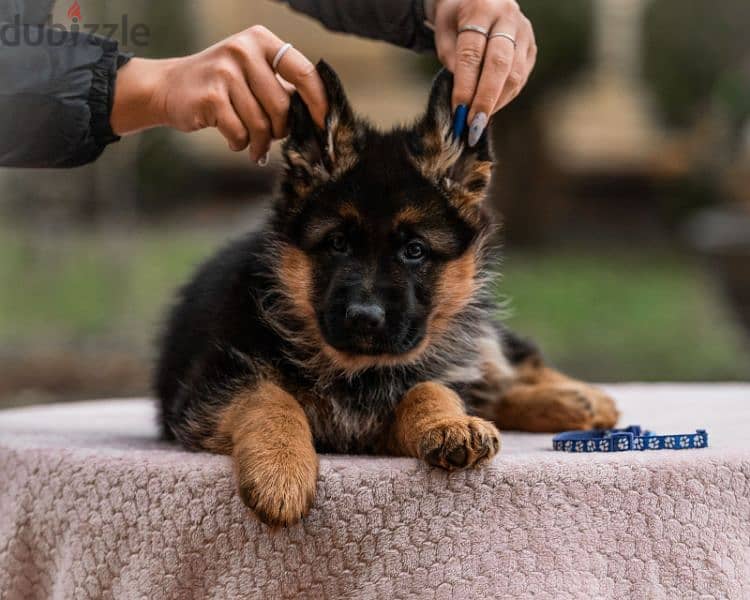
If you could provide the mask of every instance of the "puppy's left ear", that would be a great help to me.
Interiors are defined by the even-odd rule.
[[[492,170],[492,157],[486,128],[473,148],[468,145],[468,124],[461,136],[455,138],[453,130],[453,115],[451,111],[451,99],[453,83],[453,75],[443,68],[434,79],[426,113],[414,128],[411,143],[411,154],[415,165],[425,178],[448,193],[452,201],[461,207],[474,206],[484,199]]]
[[[321,60],[315,67],[323,82],[329,105],[324,128],[320,129],[313,120],[307,107],[297,92],[291,98],[289,117],[289,135],[283,145],[283,151],[287,172],[284,185],[288,193],[300,197],[304,197],[317,187],[336,177],[353,166],[357,161],[361,152],[363,134],[362,129],[355,118],[338,76],[328,64]]]

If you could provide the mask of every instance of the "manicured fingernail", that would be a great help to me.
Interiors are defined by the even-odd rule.
[[[266,152],[263,156],[258,159],[257,163],[260,167],[264,167],[268,164],[270,152]]]
[[[470,147],[474,147],[479,140],[487,125],[488,118],[486,113],[482,112],[476,114],[470,126],[468,138],[468,143]]]
[[[466,120],[468,109],[467,105],[461,104],[457,106],[454,115],[453,130],[453,134],[456,139],[460,138],[463,133],[466,124]]]

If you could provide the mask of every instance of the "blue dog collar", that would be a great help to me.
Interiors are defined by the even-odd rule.
[[[703,448],[708,446],[708,435],[706,430],[699,429],[692,434],[656,435],[649,431],[643,430],[637,424],[623,429],[596,430],[584,431],[567,431],[553,437],[553,449],[557,451],[574,452],[610,452],[670,449],[679,450],[697,448]]]

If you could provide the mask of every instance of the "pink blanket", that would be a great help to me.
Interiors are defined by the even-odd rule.
[[[307,520],[287,530],[273,531],[256,521],[235,496],[230,465],[226,457],[186,453],[157,441],[153,406],[146,400],[101,401],[0,412],[0,597],[6,600],[21,598],[381,598],[722,598],[750,599],[750,385],[635,385],[609,387],[623,409],[623,424],[636,423],[664,432],[686,432],[701,426],[709,429],[711,449],[584,455],[550,452],[551,436],[505,433],[503,452],[487,469],[449,475],[409,459],[323,456],[317,501]]]

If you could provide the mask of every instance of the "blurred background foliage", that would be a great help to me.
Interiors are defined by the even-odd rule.
[[[606,0],[520,1],[535,27],[539,48],[537,68],[522,95],[493,119],[493,139],[498,165],[489,200],[501,216],[504,255],[498,287],[511,327],[535,338],[554,364],[591,380],[747,380],[750,376],[750,52],[746,37],[750,6],[746,1]],[[125,139],[110,148],[96,164],[71,171],[0,170],[0,405],[147,393],[154,338],[174,290],[197,264],[228,237],[260,224],[278,179],[278,154],[268,170],[252,166],[244,155],[231,154],[215,131],[186,135],[159,129]],[[323,56],[339,71],[356,108],[382,126],[408,121],[422,110],[437,62],[432,58],[329,32],[276,3],[217,0],[212,3],[80,0],[85,20],[116,21],[123,14],[150,27],[150,45],[131,49],[142,56],[163,57],[195,51],[244,27],[261,22],[314,59]],[[65,5],[58,3],[55,21],[65,23]]]
[[[656,99],[659,108],[667,124],[674,126],[689,126],[704,115],[713,102],[739,133],[750,112],[750,58],[748,54],[747,32],[750,21],[750,3],[725,1],[715,2],[699,0],[688,5],[677,0],[660,0],[647,5],[644,23],[644,75]]]

